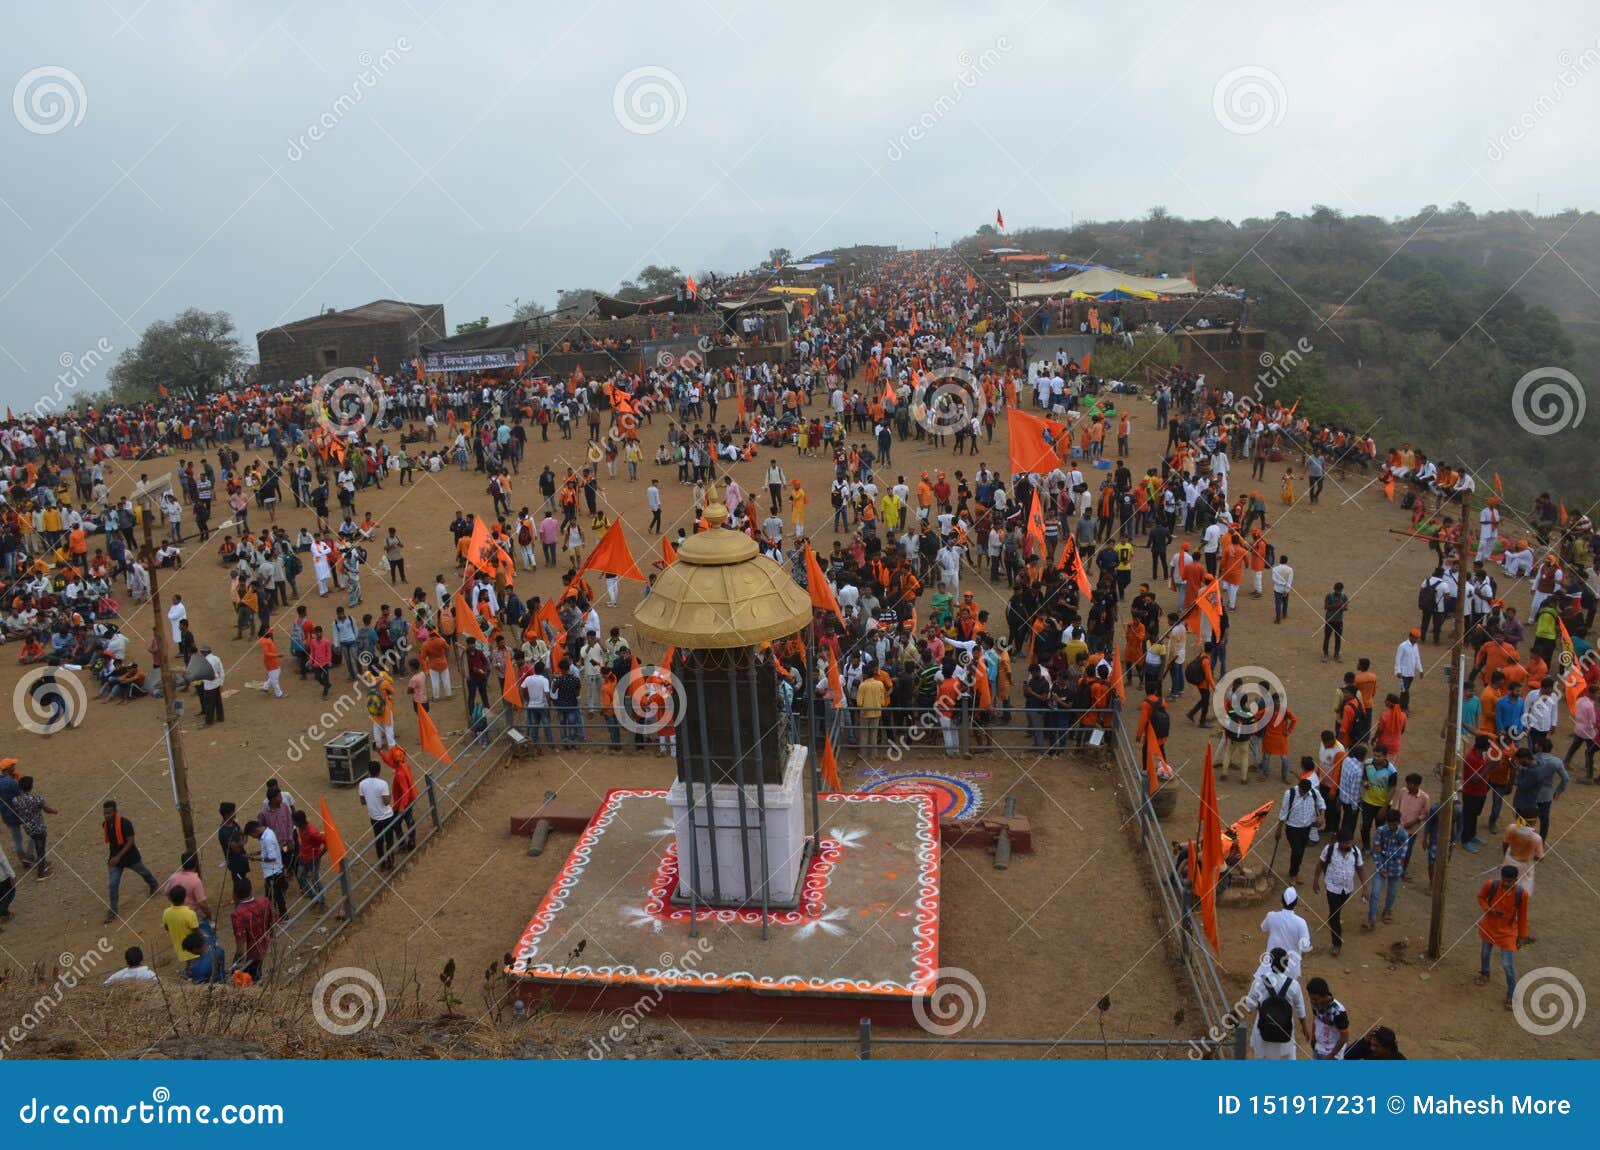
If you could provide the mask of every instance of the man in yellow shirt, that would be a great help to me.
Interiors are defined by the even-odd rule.
[[[863,678],[857,689],[856,703],[858,710],[857,719],[858,751],[864,759],[869,757],[873,751],[878,749],[881,725],[882,710],[886,701],[886,693],[882,681],[874,675]]]
[[[197,911],[186,905],[187,891],[182,884],[173,884],[167,892],[171,905],[163,911],[161,922],[170,939],[175,955],[184,965],[184,977],[194,981],[203,981],[203,977],[196,977],[196,973],[205,952],[204,945],[198,950],[186,949],[184,943],[200,932],[200,923]]]

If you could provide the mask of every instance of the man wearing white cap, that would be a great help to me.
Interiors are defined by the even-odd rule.
[[[1312,948],[1311,936],[1306,921],[1297,913],[1298,893],[1291,885],[1283,892],[1281,908],[1266,913],[1259,928],[1267,935],[1265,950],[1270,953],[1274,948],[1282,948],[1288,955],[1288,975],[1298,981],[1301,975],[1301,956]]]

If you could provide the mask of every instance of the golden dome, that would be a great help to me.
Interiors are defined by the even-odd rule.
[[[811,599],[779,564],[760,554],[756,543],[742,532],[723,530],[729,512],[723,503],[708,504],[704,514],[709,528],[686,540],[634,614],[638,634],[655,642],[691,649],[725,649],[750,646],[795,634],[811,622]]]

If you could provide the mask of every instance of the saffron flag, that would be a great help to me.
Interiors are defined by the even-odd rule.
[[[1125,693],[1124,670],[1119,651],[1114,641],[1112,645],[1111,664],[1112,688],[1118,701],[1125,703],[1126,699]]]
[[[1144,766],[1147,778],[1147,788],[1149,796],[1154,796],[1159,788],[1158,767],[1159,753],[1154,732],[1147,729],[1144,733],[1143,746],[1143,754]]]
[[[1001,210],[997,207],[996,216],[996,224],[997,228],[1003,231],[1005,227],[1004,219]]]
[[[457,631],[461,634],[479,641],[488,646],[490,641],[479,624],[476,615],[468,607],[462,595],[459,591],[455,596],[453,607]]]
[[[326,857],[331,873],[338,874],[342,867],[342,862],[347,852],[341,835],[328,809],[325,798],[319,795],[319,803],[325,841]]]
[[[1240,859],[1247,855],[1264,821],[1273,811],[1277,804],[1270,800],[1230,824],[1227,830]]]
[[[1043,418],[1012,407],[1007,410],[1011,473],[1016,474],[1031,473],[1046,474],[1060,467],[1060,457],[1051,442],[1058,442],[1067,429],[1065,424]]]
[[[837,761],[832,748],[831,740],[824,738],[821,756],[821,766],[822,786],[824,791],[830,793],[837,793],[843,790],[840,778]]]
[[[1222,828],[1217,800],[1212,748],[1208,741],[1204,761],[1200,801],[1199,834],[1200,868],[1197,893],[1200,903],[1203,929],[1215,952],[1219,952],[1219,943],[1216,912],[1216,888],[1223,862],[1223,847]]]
[[[676,558],[676,549],[668,536],[664,535],[661,538],[661,552],[662,556],[661,563],[663,567],[667,566],[674,562]]]
[[[827,673],[833,704],[836,708],[843,708],[846,704],[845,693],[839,668],[833,649],[830,645],[827,650],[829,659]]]
[[[1034,544],[1034,553],[1042,558],[1046,551],[1046,544],[1040,496],[1036,491],[1031,502],[1026,531],[1027,537]]]
[[[685,285],[688,295],[692,298],[698,298],[698,286],[693,276],[690,275],[686,278]]]
[[[419,727],[419,740],[421,748],[446,764],[454,765],[453,760],[443,742],[428,712],[418,703],[416,709]]]
[[[1092,597],[1093,588],[1074,537],[1069,534],[1064,551],[1064,561],[1081,595],[1085,597]]]
[[[514,567],[511,557],[492,536],[488,527],[481,518],[475,516],[467,558],[478,569],[491,576],[496,574],[497,568],[505,567],[508,578],[514,577]]]
[[[502,694],[503,700],[514,707],[521,708],[523,703],[519,684],[516,677],[516,665],[514,660],[508,657],[506,663]]]
[[[836,597],[823,572],[809,543],[804,544],[806,564],[807,586],[812,606],[816,609],[830,612],[836,616],[842,625],[844,621]]]
[[[1395,487],[1395,480],[1393,474],[1386,473],[1384,477],[1383,485],[1382,489],[1388,501],[1392,503],[1394,501]]]
[[[611,524],[579,572],[593,570],[639,582],[645,582],[646,578],[638,569],[629,549],[622,530],[622,522],[619,518]]]
[[[1576,660],[1574,645],[1565,624],[1558,619],[1560,645],[1558,651],[1558,665],[1564,668],[1561,679],[1569,711],[1576,715],[1577,704],[1588,688],[1587,681]]]
[[[1089,374],[1091,370],[1092,352],[1084,355],[1080,368],[1084,374]]]
[[[1196,601],[1198,612],[1211,624],[1211,637],[1215,639],[1221,635],[1222,617],[1223,609],[1220,582],[1214,577],[1199,591]],[[1195,627],[1198,633],[1198,620]]]
[[[1496,493],[1503,496],[1503,484],[1498,472],[1494,472],[1492,477],[1493,481],[1493,485]]]

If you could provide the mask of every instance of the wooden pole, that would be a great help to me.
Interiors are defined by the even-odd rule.
[[[168,621],[164,616],[158,585],[158,567],[154,552],[152,522],[155,512],[149,507],[141,507],[144,543],[142,558],[147,566],[149,576],[156,656],[159,666],[167,744],[178,813],[180,818],[186,853],[198,856],[198,852],[185,755],[176,709],[175,679],[168,655],[166,631]]]
[[[1441,770],[1440,797],[1437,819],[1438,856],[1433,870],[1427,956],[1436,960],[1442,954],[1443,922],[1451,839],[1454,827],[1454,806],[1458,771],[1456,730],[1459,725],[1458,692],[1465,690],[1463,658],[1466,643],[1465,626],[1465,603],[1467,594],[1465,562],[1466,546],[1470,533],[1471,499],[1469,492],[1461,496],[1461,520],[1457,548],[1457,587],[1454,636],[1447,679],[1446,721],[1443,733],[1444,747]]]

